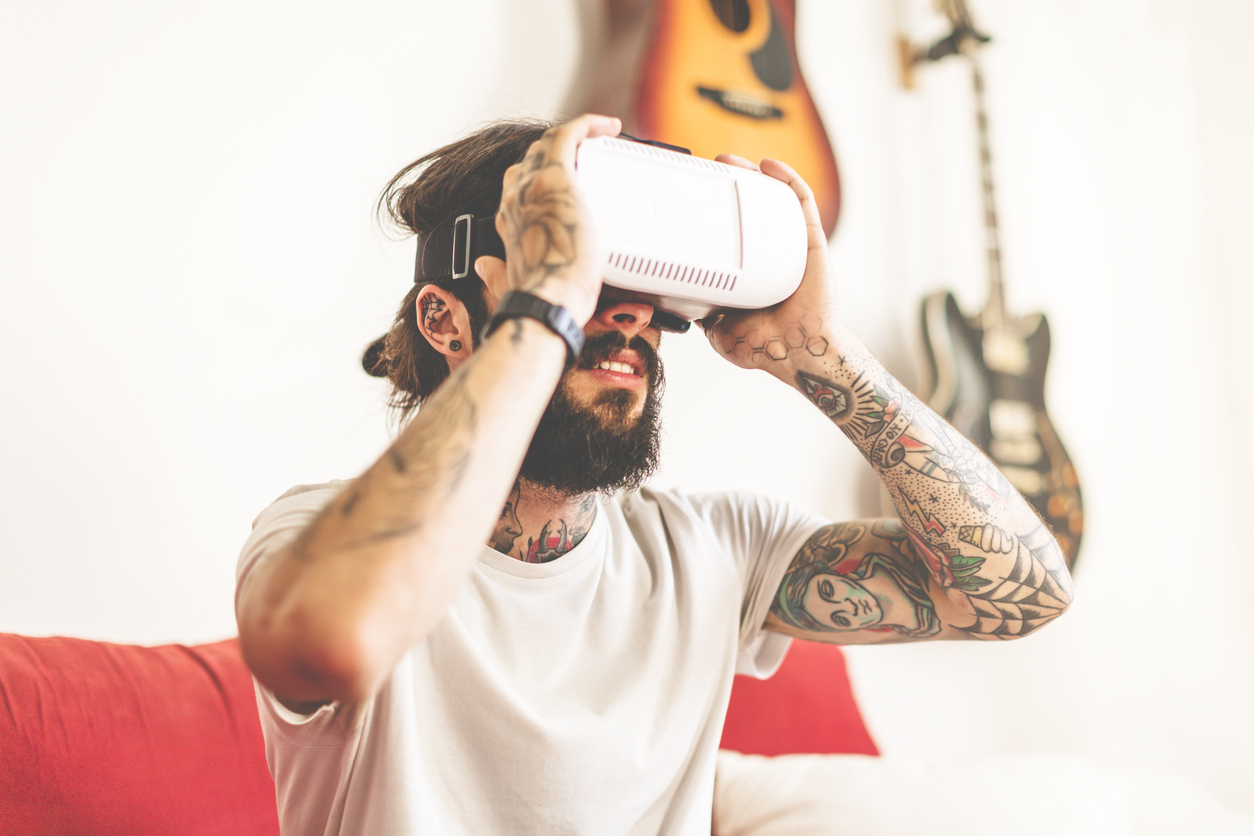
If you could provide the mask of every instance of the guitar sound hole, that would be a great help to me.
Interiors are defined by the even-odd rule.
[[[750,12],[747,0],[710,0],[711,5],[720,22],[726,27],[736,33],[742,33],[748,28],[750,20]]]

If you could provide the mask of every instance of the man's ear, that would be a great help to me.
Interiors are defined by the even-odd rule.
[[[469,358],[473,349],[473,339],[468,312],[462,302],[446,289],[434,284],[429,284],[421,288],[416,299],[416,313],[418,328],[426,340],[435,350],[449,358],[452,367]]]

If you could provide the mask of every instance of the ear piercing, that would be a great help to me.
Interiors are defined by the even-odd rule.
[[[462,344],[458,340],[454,340],[449,343],[449,347],[451,351],[456,352],[460,352],[462,348]]]

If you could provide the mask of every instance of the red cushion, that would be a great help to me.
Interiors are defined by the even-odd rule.
[[[838,646],[794,640],[784,662],[774,676],[766,681],[737,675],[720,746],[747,754],[769,755],[841,753],[875,755],[879,753],[866,727],[854,698],[842,652]]]
[[[35,638],[0,633],[0,834],[92,834],[96,836],[191,835],[278,836],[274,785],[268,773],[252,684],[234,639],[200,646],[139,647],[67,638]]]

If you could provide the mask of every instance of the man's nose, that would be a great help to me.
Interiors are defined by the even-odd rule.
[[[649,326],[654,310],[652,306],[637,302],[617,302],[598,309],[593,318],[596,322],[609,329],[621,331],[629,341],[634,337]]]

